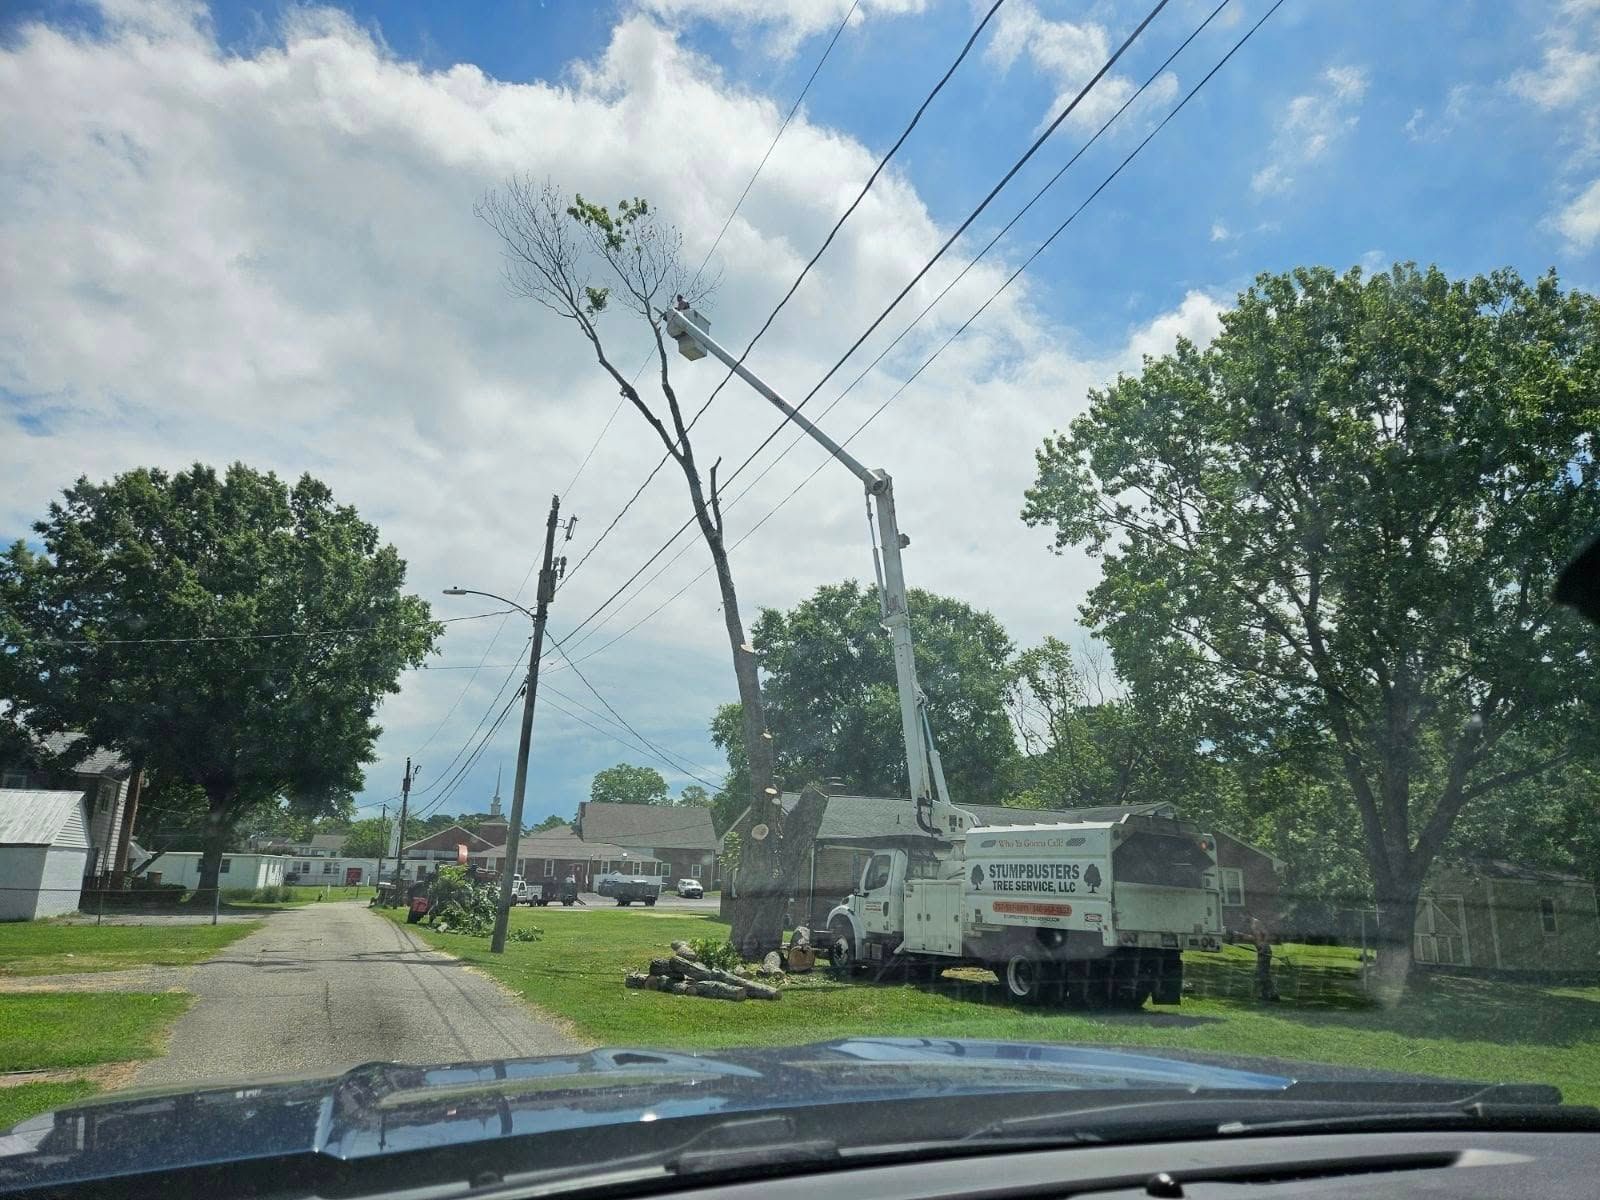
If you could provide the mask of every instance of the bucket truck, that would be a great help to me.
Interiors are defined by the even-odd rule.
[[[850,897],[830,912],[826,942],[836,965],[848,971],[873,963],[939,972],[954,965],[981,965],[993,970],[1008,994],[1017,1001],[1133,1006],[1181,1002],[1183,949],[1218,949],[1222,930],[1214,840],[1189,823],[1166,817],[1130,816],[1112,821],[985,826],[950,799],[916,670],[901,552],[910,544],[898,527],[892,479],[885,471],[866,467],[711,337],[707,320],[680,299],[662,315],[668,333],[691,361],[711,354],[782,412],[862,481],[875,535],[874,560],[883,624],[890,634],[914,821],[905,834],[874,848]]]

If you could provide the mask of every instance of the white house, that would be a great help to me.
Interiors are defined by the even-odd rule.
[[[288,860],[280,856],[251,853],[224,854],[220,863],[219,886],[223,889],[253,889],[283,885]],[[152,871],[159,872],[163,884],[181,884],[191,889],[199,887],[201,851],[170,851],[161,855],[152,866]]]
[[[0,920],[27,920],[77,911],[91,849],[87,831],[86,796],[80,791],[0,789]]]

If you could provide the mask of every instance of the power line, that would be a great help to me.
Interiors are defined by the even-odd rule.
[[[849,10],[840,22],[792,104],[700,263],[693,278],[698,281],[778,144],[859,5],[859,0],[853,0]],[[561,495],[563,502],[586,468],[626,401],[625,396],[616,403],[602,428]],[[647,354],[633,378],[634,387],[653,356],[653,352]]]
[[[422,797],[443,786],[443,778],[461,758],[487,720],[517,672],[524,665],[519,662],[513,664],[475,727],[449,762],[436,776],[441,782],[431,784],[417,791],[417,797]]]
[[[553,702],[548,705],[557,712],[626,747],[649,757],[653,757],[650,751],[612,730],[604,728]],[[550,690],[567,702],[576,705],[600,720],[605,720],[603,716],[574,698],[552,688]],[[713,784],[703,779],[697,779],[700,783],[719,791],[726,784]],[[668,767],[683,774],[690,774],[667,761]],[[691,774],[690,778],[699,778]]]
[[[512,696],[480,741],[437,797],[427,805],[420,807],[413,815],[419,819],[423,819],[455,794],[467,773],[481,756],[488,743],[501,726],[522,694],[520,687]]]
[[[676,760],[671,755],[632,726],[615,708],[611,703],[592,683],[568,656],[564,647],[558,645],[557,648],[579,679],[619,724],[641,742],[653,749],[658,756],[676,769],[694,779],[698,782],[714,789],[719,786],[701,777]]]
[[[829,247],[844,224],[854,212],[920,121],[925,112],[967,56],[983,30],[1006,0],[995,0],[964,44],[957,56],[919,106],[888,152],[882,157],[857,195],[835,223],[818,249],[809,260],[741,354],[739,360],[741,365],[795,293],[812,268]],[[569,581],[582,567],[631,508],[671,455],[670,451],[663,455],[636,490],[566,576]],[[735,374],[732,368],[696,412],[686,428],[691,430]]]
[[[1277,10],[1285,0],[1277,0],[1161,121],[1073,211],[926,360],[840,444],[846,447],[896,399],[1047,249],[1219,71]],[[586,661],[610,647],[661,611],[707,574],[711,568],[707,566],[660,604],[623,632],[575,661]],[[730,553],[772,517],[833,459],[829,454],[776,505],[730,547]],[[645,563],[646,569],[679,535],[675,535]],[[642,574],[643,567],[628,582]]]
[[[1055,117],[1050,124],[1032,143],[989,191],[980,203],[975,207],[928,261],[901,290],[890,303],[811,389],[796,407],[796,411],[802,410],[826,383],[880,325],[910,292],[927,274],[958,239],[982,213],[1005,186],[1026,164],[1042,146],[1051,134],[1074,112],[1091,89],[1109,72],[1167,4],[1170,0],[1157,0],[1157,2],[1134,29],[1105,61],[1096,73],[1092,76]],[[869,367],[832,404],[836,404],[890,351],[931,309],[971,268],[980,259],[987,253],[1005,232],[1011,228],[1064,173],[1082,154],[1126,109],[1159,75],[1179,52],[1203,29],[1209,24],[1221,7],[1220,6],[1171,54],[1161,68],[1124,103],[1110,119],[1105,122],[1090,141],[1085,144],[1028,203],[983,249],[943,291],[936,297],[934,301],[883,350]],[[573,632],[581,631],[601,611],[608,606],[663,554],[693,522],[692,516],[680,525],[660,548],[648,558],[634,574],[609,596],[587,617],[576,626]],[[787,416],[725,480],[725,484],[730,483],[749,466],[753,460],[781,431],[789,420]],[[610,530],[638,497],[643,488],[642,484],[605,532],[609,533]],[[711,397],[712,400],[734,373],[730,370]],[[773,319],[769,317],[767,323],[752,341],[752,347]],[[709,399],[699,412],[703,413],[710,403]],[[741,364],[749,351],[748,347],[740,359]],[[665,461],[665,456],[655,469],[658,470]],[[598,546],[598,542],[590,548],[590,554]],[[779,458],[788,453],[787,449],[780,454]],[[994,15],[992,8],[989,15]],[[793,287],[789,292],[793,295]],[[977,36],[976,30],[973,37]]]

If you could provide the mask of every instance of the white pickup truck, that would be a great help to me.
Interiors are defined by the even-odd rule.
[[[928,969],[978,964],[994,970],[1006,992],[1016,1001],[1141,1006],[1146,1000],[1175,1005],[1182,999],[1182,951],[1219,949],[1222,928],[1214,841],[1189,823],[1161,817],[1130,817],[1114,822],[975,827],[951,835],[945,843],[874,851],[852,896],[829,914],[828,941],[836,964],[847,969],[894,960]]]
[[[533,906],[546,906],[551,901],[543,883],[527,881],[522,875],[514,875],[512,883],[512,903]]]

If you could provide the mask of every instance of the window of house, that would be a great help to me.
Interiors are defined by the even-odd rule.
[[[1242,907],[1245,902],[1242,870],[1238,868],[1223,868],[1219,871],[1223,894],[1223,905],[1230,907]]]
[[[338,864],[332,860],[324,860],[322,867],[322,872],[324,875],[335,874]]]
[[[96,794],[95,807],[95,812],[103,812],[107,810],[114,804],[116,796],[116,785],[109,781],[101,781],[98,785]]]
[[[8,789],[27,789],[29,781],[29,773],[25,770],[12,769],[4,771],[0,778],[0,787]]]
[[[224,857],[220,860],[219,873],[229,873],[231,866],[231,858]]]
[[[1553,934],[1557,932],[1556,908],[1552,897],[1542,897],[1539,901],[1540,918],[1543,931],[1547,934]]]
[[[545,877],[552,877],[554,874],[554,861],[547,858],[544,862],[544,868],[543,873]]]

